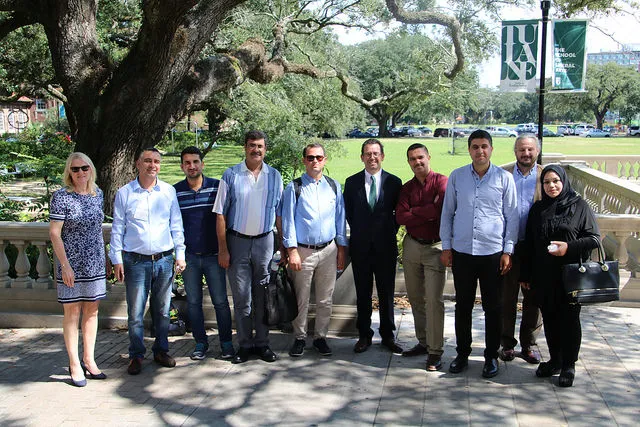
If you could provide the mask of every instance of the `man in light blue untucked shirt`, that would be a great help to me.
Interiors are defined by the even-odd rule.
[[[457,346],[457,356],[448,369],[453,373],[462,372],[468,365],[468,358],[471,352],[472,334],[472,313],[477,285],[479,280],[485,319],[485,362],[482,373],[483,377],[490,378],[498,374],[498,350],[500,345],[502,276],[508,272],[511,266],[511,258],[518,235],[518,214],[516,190],[512,174],[492,164],[490,160],[493,148],[491,135],[483,130],[476,130],[468,138],[468,149],[473,163],[454,170],[449,178],[444,200],[440,230],[443,251],[441,258],[443,264],[452,268],[456,293],[455,326]]]
[[[282,209],[283,244],[287,249],[291,273],[293,277],[299,312],[297,318],[292,322],[295,340],[289,353],[293,358],[302,356],[306,344],[307,322],[311,284],[315,282],[316,311],[314,339],[313,345],[321,355],[328,356],[332,353],[326,341],[332,310],[332,300],[336,279],[336,270],[344,270],[345,252],[347,244],[344,202],[339,183],[323,175],[326,158],[324,148],[321,144],[308,144],[303,151],[303,161],[307,172],[289,184],[284,191]]]
[[[173,252],[175,248],[175,269],[178,274],[185,269],[185,250],[182,218],[174,187],[158,179],[157,175],[160,170],[161,156],[156,148],[147,148],[142,151],[136,160],[137,178],[118,190],[115,198],[109,256],[113,264],[116,280],[125,283],[128,315],[128,330],[130,342],[128,374],[135,375],[140,373],[145,353],[143,316],[147,299],[151,292],[150,305],[156,338],[152,348],[155,362],[162,366],[175,367],[175,360],[168,355],[168,332],[170,320],[169,313],[174,262]]]
[[[269,327],[264,321],[264,284],[269,280],[269,272],[268,268],[274,252],[274,240],[273,229],[275,224],[280,237],[280,210],[283,185],[280,173],[264,162],[268,144],[267,136],[261,131],[250,131],[245,134],[244,141],[245,160],[238,164],[227,169],[222,176],[213,209],[216,214],[216,230],[218,241],[218,261],[220,266],[227,270],[233,301],[239,348],[231,362],[237,364],[247,362],[251,354],[256,354],[267,363],[277,361],[277,356],[269,346]]]

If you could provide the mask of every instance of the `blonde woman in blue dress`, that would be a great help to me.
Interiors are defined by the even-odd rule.
[[[106,375],[97,367],[94,356],[94,350],[97,334],[99,301],[106,297],[106,261],[102,231],[103,213],[103,193],[95,184],[96,175],[95,168],[89,157],[82,153],[74,152],[68,157],[64,171],[65,187],[53,193],[50,205],[50,238],[58,262],[56,280],[58,300],[63,306],[63,332],[65,344],[69,358],[69,370],[73,386],[84,387],[88,379],[106,379]],[[79,340],[78,327],[81,317],[83,356],[81,361],[78,349]]]

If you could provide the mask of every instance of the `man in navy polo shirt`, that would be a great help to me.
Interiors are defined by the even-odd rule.
[[[211,299],[215,310],[223,359],[230,359],[235,355],[232,343],[231,314],[226,289],[225,271],[218,263],[218,242],[216,232],[216,214],[212,210],[217,194],[220,180],[203,176],[202,152],[197,147],[189,146],[181,152],[181,168],[187,179],[174,184],[183,220],[186,250],[186,269],[182,272],[188,304],[188,312],[196,345],[190,359],[197,360],[205,359],[209,344],[204,326],[202,278],[204,274]]]

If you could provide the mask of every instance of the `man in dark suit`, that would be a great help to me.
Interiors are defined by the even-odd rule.
[[[402,183],[399,178],[382,170],[384,152],[382,144],[377,139],[369,139],[362,144],[361,159],[365,166],[364,170],[348,178],[345,184],[344,197],[346,216],[351,231],[350,236],[349,249],[352,262],[357,299],[357,327],[359,331],[359,339],[353,348],[356,353],[365,352],[371,344],[374,332],[371,328],[373,279],[374,275],[379,300],[380,332],[383,346],[395,353],[402,353],[402,349],[394,341],[394,300],[396,265],[398,252],[396,237],[398,226],[395,220],[395,209]]]

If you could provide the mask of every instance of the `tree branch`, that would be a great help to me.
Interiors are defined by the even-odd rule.
[[[22,27],[34,24],[37,22],[33,15],[25,12],[23,13],[16,12],[10,17],[1,21],[0,22],[0,40],[4,39],[7,35],[16,30]]]
[[[401,22],[408,24],[435,24],[443,26],[447,28],[453,43],[456,61],[451,70],[445,72],[445,76],[452,79],[464,68],[464,55],[462,50],[462,46],[459,21],[453,17],[439,12],[431,11],[410,11],[400,8],[396,0],[386,0],[387,6],[394,18]]]

